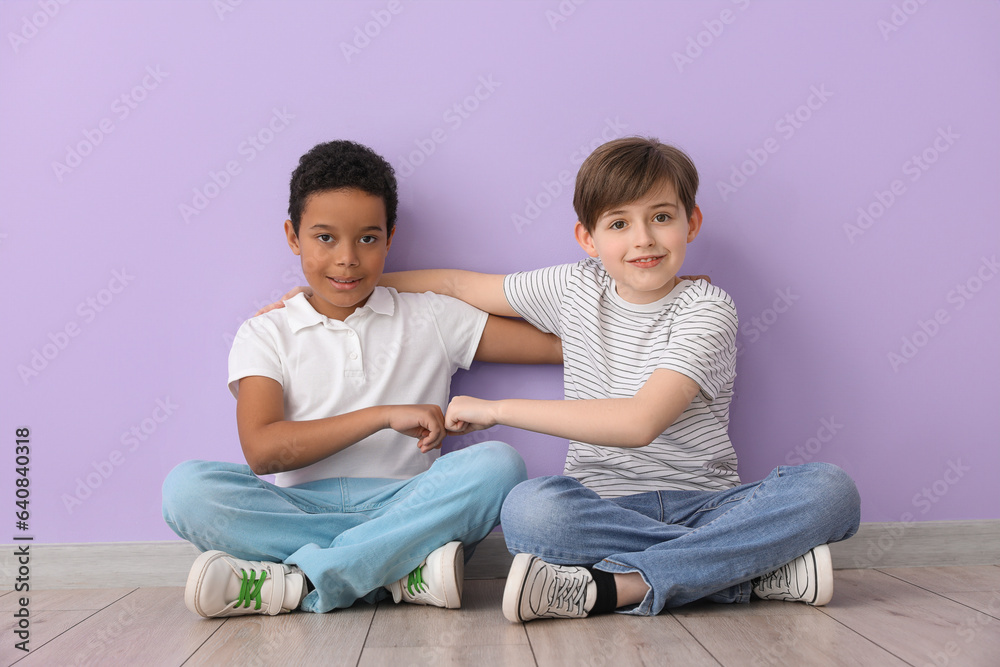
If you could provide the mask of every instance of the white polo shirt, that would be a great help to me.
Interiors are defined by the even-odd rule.
[[[229,358],[229,388],[236,397],[240,378],[251,376],[269,377],[283,385],[285,420],[300,421],[319,419],[378,405],[433,403],[445,408],[449,398],[451,376],[460,368],[467,369],[473,361],[488,315],[459,300],[431,293],[399,293],[392,288],[376,287],[366,304],[342,321],[329,319],[315,310],[302,293],[286,302],[286,307],[248,320],[238,329]],[[276,475],[277,486],[293,486],[320,479],[343,477],[391,478],[404,479],[426,471],[439,455],[439,449],[423,455],[416,446],[416,440],[390,429],[384,429],[312,465]]]

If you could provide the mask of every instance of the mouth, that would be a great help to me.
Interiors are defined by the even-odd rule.
[[[627,263],[639,268],[651,268],[657,266],[666,255],[659,255],[657,256],[645,256],[630,260]]]
[[[351,278],[327,277],[327,279],[334,288],[340,290],[350,290],[357,286],[361,282],[361,278]]]

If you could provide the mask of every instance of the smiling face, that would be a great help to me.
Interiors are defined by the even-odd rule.
[[[332,319],[342,320],[366,303],[382,274],[392,235],[386,233],[386,211],[383,199],[357,189],[351,188],[317,192],[309,196],[302,211],[298,235],[294,231],[291,221],[284,222],[289,246],[295,254],[301,256],[303,273],[313,292],[308,302],[320,313]]]
[[[701,225],[702,217],[697,205],[689,216],[677,197],[673,183],[665,181],[656,185],[643,197],[633,202],[615,207],[599,216],[591,233],[578,221],[575,232],[578,243],[590,256],[599,258],[610,276],[614,279],[618,295],[627,302],[638,304],[652,303],[666,296],[679,282],[677,275],[685,258],[686,245],[696,237]]]

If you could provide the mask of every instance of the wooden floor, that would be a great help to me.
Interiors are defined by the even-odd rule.
[[[363,605],[327,614],[294,613],[275,617],[256,616],[215,620],[202,619],[185,610],[181,588],[130,588],[33,592],[30,603],[30,654],[16,649],[12,612],[19,608],[15,593],[0,594],[2,665],[282,665],[582,665],[591,666],[668,665],[924,665],[994,667],[1000,664],[1000,565],[939,568],[901,568],[870,570],[837,570],[834,602],[820,609],[797,603],[755,601],[748,605],[695,604],[653,617],[609,615],[580,620],[543,620],[522,625],[506,622],[499,609],[504,580],[467,580],[461,611],[392,604]]]

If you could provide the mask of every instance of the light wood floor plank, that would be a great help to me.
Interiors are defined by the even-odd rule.
[[[905,667],[906,663],[832,619],[809,607],[812,613],[791,615],[751,614],[740,616],[734,613],[679,617],[681,624],[723,665],[736,667],[772,665],[789,665],[817,667],[848,665],[878,665],[882,667]]]
[[[455,610],[404,604],[396,605],[390,601],[379,603],[365,647],[365,653],[372,648],[415,647],[433,647],[445,649],[474,646],[527,645],[527,638],[521,625],[509,623],[502,615],[501,606],[502,593],[505,580],[465,580],[461,609]]]
[[[13,635],[15,624],[13,620],[4,623],[2,629],[3,643],[0,647],[0,665],[8,666],[21,660],[39,649],[44,645],[96,612],[89,610],[55,611],[44,611],[36,613],[32,609],[30,619],[30,636],[27,646],[29,653],[24,652],[16,648],[15,644],[22,640]]]
[[[204,665],[297,665],[352,666],[357,665],[376,606],[360,603],[351,608],[323,614],[300,612],[275,616],[246,616],[229,618],[186,663],[184,667]]]
[[[614,614],[607,614],[589,618],[568,620],[556,619],[537,620],[524,624],[538,667],[572,665],[586,665],[620,667],[640,665],[674,664],[687,666],[720,665],[670,614],[649,617]]]
[[[365,649],[358,667],[383,667],[387,665],[468,667],[470,665],[480,665],[492,667],[524,667],[535,664],[529,646],[525,644],[508,644],[504,645],[464,646],[378,647]]]
[[[1000,591],[1000,567],[986,565],[982,566],[904,568],[879,568],[880,571],[934,592],[944,594],[954,592],[983,591]]]
[[[946,663],[949,667],[995,665],[1000,654],[1000,621],[941,596],[875,570],[841,571],[838,581],[838,602],[821,609],[825,613],[904,660],[915,665]]]
[[[681,607],[670,609],[669,613],[679,618],[698,616],[709,616],[715,618],[719,618],[731,616],[737,617],[754,616],[784,616],[807,615],[815,612],[814,608],[804,604],[770,600],[771,601],[761,600],[755,598],[746,604],[720,604],[708,602],[696,602]]]
[[[941,595],[971,608],[1000,620],[1000,591],[970,591],[968,592],[952,592],[941,594]]]
[[[62,665],[179,665],[199,648],[221,624],[222,620],[200,618],[186,609],[183,602],[183,588],[141,588],[87,618],[18,662],[19,667]]]
[[[66,611],[71,610],[96,610],[101,609],[125,596],[135,589],[131,588],[118,588],[114,589],[88,589],[32,591],[28,594],[30,612],[58,610]],[[0,597],[0,613],[16,609],[19,605],[19,598],[22,594]]]

